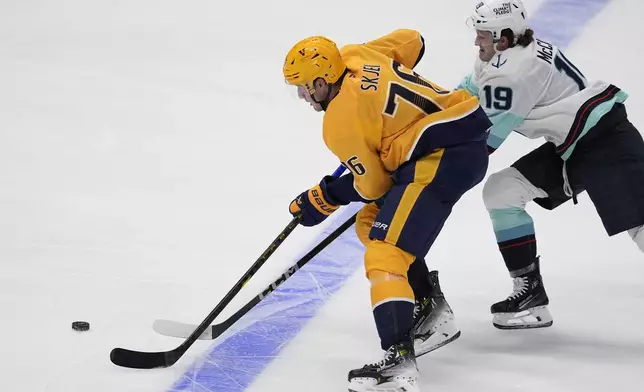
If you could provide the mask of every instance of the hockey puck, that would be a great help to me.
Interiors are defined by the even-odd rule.
[[[76,321],[72,323],[72,329],[78,331],[87,331],[90,329],[90,325],[88,322],[82,321]]]

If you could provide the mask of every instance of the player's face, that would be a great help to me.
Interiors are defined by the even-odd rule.
[[[482,61],[487,62],[491,60],[494,56],[495,52],[493,39],[492,37],[492,33],[488,31],[484,31],[476,30],[476,34],[475,45],[479,47],[479,57]]]
[[[318,112],[323,111],[323,107],[319,103],[324,96],[318,97],[323,89],[317,88],[312,97],[309,92],[305,87],[298,85],[297,88],[298,98],[303,99],[307,102],[312,106],[314,110]]]

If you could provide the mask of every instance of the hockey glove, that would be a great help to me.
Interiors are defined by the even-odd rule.
[[[302,193],[291,202],[289,208],[289,212],[294,216],[301,215],[300,223],[305,226],[314,226],[324,221],[330,215],[339,208],[338,203],[334,203],[329,197],[327,187],[327,182],[331,181],[331,177],[327,175],[319,184],[308,190]]]

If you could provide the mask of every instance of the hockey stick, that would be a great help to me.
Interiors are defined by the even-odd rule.
[[[299,216],[292,219],[289,223],[255,262],[203,321],[183,343],[174,349],[169,351],[155,352],[146,352],[136,351],[120,348],[114,348],[110,354],[110,360],[116,365],[129,368],[146,369],[170,367],[179,360],[192,345],[203,333],[230,302],[239,292],[242,288],[256,273],[267,260],[293,231],[298,225],[301,217]],[[345,171],[345,166],[339,166],[333,174],[334,178],[340,175]]]
[[[325,238],[316,246],[310,251],[299,259],[295,264],[288,269],[264,290],[222,323],[212,325],[197,338],[201,340],[214,340],[223,333],[258,304],[267,296],[275,290],[291,276],[305,265],[345,231],[352,226],[356,219],[356,213]],[[153,325],[153,329],[158,333],[163,335],[180,338],[185,338],[190,336],[198,326],[170,320],[156,320]]]

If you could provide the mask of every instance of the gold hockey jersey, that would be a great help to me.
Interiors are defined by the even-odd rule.
[[[326,145],[353,173],[353,188],[363,200],[375,200],[384,195],[392,186],[391,174],[406,161],[418,159],[441,148],[484,139],[491,124],[479,106],[478,98],[463,90],[449,91],[423,78],[412,70],[424,54],[424,40],[418,31],[403,29],[364,44],[351,44],[340,49],[341,55],[348,69],[338,94],[327,107],[323,123],[323,135]]]

